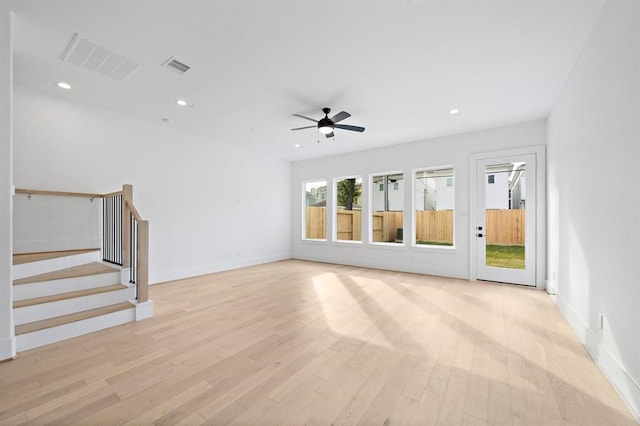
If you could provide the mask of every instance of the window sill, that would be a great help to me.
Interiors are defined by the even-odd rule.
[[[327,244],[328,241],[325,239],[302,239],[301,241],[302,243],[313,244],[317,245],[320,244]]]
[[[373,248],[380,249],[392,249],[397,248],[399,249],[404,248],[407,246],[403,243],[399,243],[381,242],[370,242],[368,246]]]
[[[342,245],[347,246],[362,246],[362,241],[342,240],[334,240],[333,242],[332,240],[332,245],[336,245],[338,246]]]
[[[411,249],[417,252],[424,252],[444,254],[456,254],[458,249],[454,246],[444,246],[432,245],[412,244]]]

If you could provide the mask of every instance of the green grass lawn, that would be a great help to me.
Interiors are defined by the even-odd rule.
[[[525,253],[524,246],[512,246],[486,245],[486,265],[489,266],[516,269],[525,269]]]
[[[447,246],[451,246],[454,244],[451,242],[445,242],[433,241],[429,241],[417,240],[416,242],[417,244],[428,245],[436,245]]]

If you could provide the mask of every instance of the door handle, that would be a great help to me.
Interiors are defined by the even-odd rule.
[[[483,237],[484,235],[480,233],[479,234],[478,232],[477,237]]]

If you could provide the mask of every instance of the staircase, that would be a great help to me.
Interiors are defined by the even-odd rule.
[[[14,217],[23,221],[14,220],[14,248],[18,243],[21,251],[39,251],[35,253],[13,254],[13,315],[17,352],[23,351],[129,322],[153,317],[153,302],[148,299],[148,245],[149,226],[133,205],[133,189],[131,185],[123,185],[121,191],[103,194],[24,189],[16,189],[16,195],[21,196],[19,206],[14,197]],[[93,246],[86,241],[96,241],[102,248],[51,251],[60,247]],[[98,226],[101,221],[102,235],[96,235]]]
[[[17,351],[22,351],[136,320],[135,286],[122,283],[120,269],[100,262],[100,249],[88,249],[14,255],[14,316]]]

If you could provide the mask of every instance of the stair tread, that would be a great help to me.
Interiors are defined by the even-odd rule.
[[[19,279],[13,281],[13,285],[27,284],[45,281],[65,279],[116,272],[120,270],[111,266],[97,262],[94,262],[77,266],[37,275],[35,275]]]
[[[88,289],[62,293],[46,296],[16,301],[13,304],[14,309],[19,308],[63,300],[98,294],[125,289],[128,286],[121,284],[115,284],[113,285],[96,287]]]
[[[56,317],[25,324],[19,325],[15,327],[15,334],[19,335],[45,329],[91,318],[127,309],[134,308],[133,304],[129,302],[123,302],[116,304],[102,307],[75,313]]]
[[[72,250],[52,251],[45,252],[27,253],[13,254],[13,265],[21,264],[38,261],[45,260],[62,257],[79,254],[82,254],[101,250],[98,248],[90,248],[86,249],[76,249]]]

